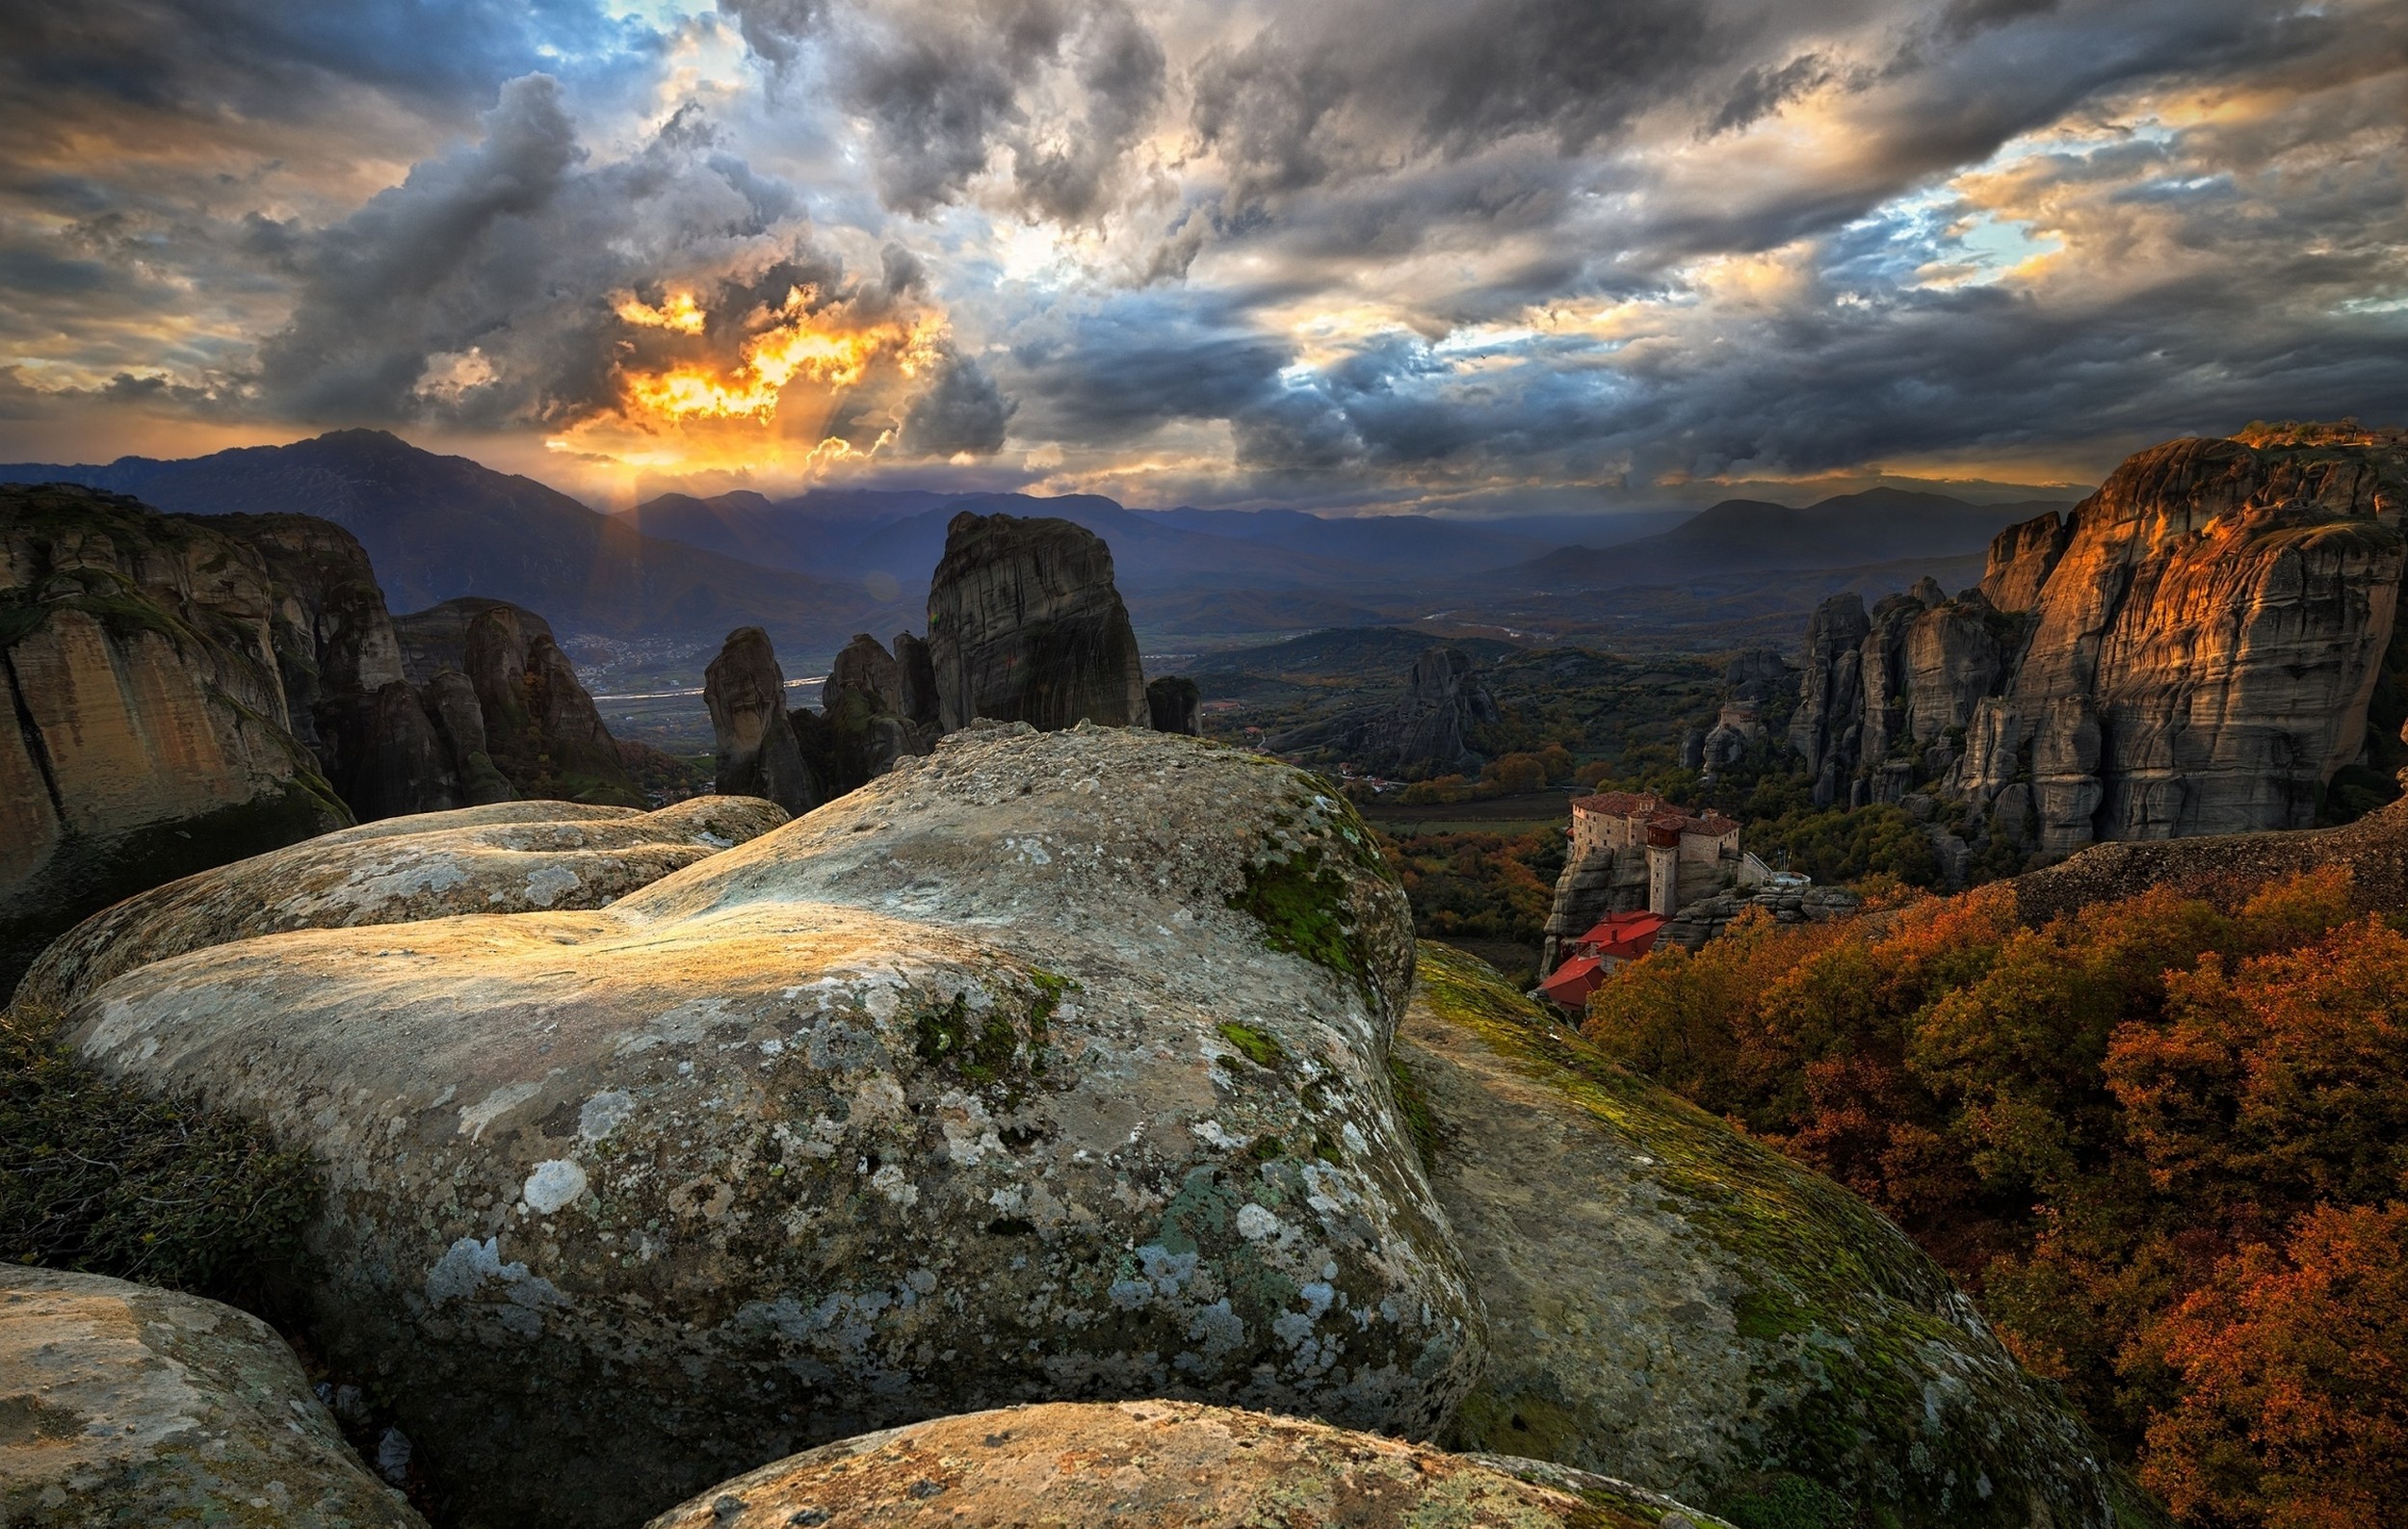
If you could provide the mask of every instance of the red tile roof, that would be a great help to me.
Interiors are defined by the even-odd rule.
[[[1588,994],[1602,984],[1604,975],[1597,957],[1576,956],[1561,963],[1555,973],[1539,984],[1540,989],[1551,1000],[1567,1009],[1579,1009],[1584,1006]]]
[[[1666,804],[1659,798],[1649,793],[1608,792],[1576,798],[1571,804],[1576,811],[1586,811],[1610,817],[1630,817],[1648,816],[1665,809]]]
[[[1663,915],[1648,911],[1611,914],[1570,943],[1592,951],[1599,957],[1636,959],[1651,950],[1667,920]]]

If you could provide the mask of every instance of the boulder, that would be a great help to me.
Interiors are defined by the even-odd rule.
[[[1113,1404],[1059,1403],[996,1410],[866,1435],[795,1456],[720,1485],[653,1520],[648,1529],[784,1529],[820,1524],[869,1524],[952,1529],[954,1525],[1123,1525],[1130,1529],[1233,1529],[1255,1525],[1346,1525],[1365,1529],[1478,1525],[1507,1529],[1729,1529],[1722,1521],[1629,1484],[1531,1461],[1450,1454],[1423,1445],[1297,1419],[1193,1403],[1143,1401]]]
[[[510,912],[263,936],[136,966],[78,998],[67,1040],[92,1065],[161,1091],[194,1090],[322,1161],[329,1191],[310,1233],[312,1342],[388,1397],[428,1470],[474,1524],[626,1525],[738,1470],[863,1430],[1025,1400],[1173,1395],[1295,1412],[1407,1436],[1439,1429],[1476,1378],[1483,1349],[1478,1305],[1397,1118],[1383,1061],[1414,957],[1406,903],[1349,807],[1308,776],[1255,755],[1146,730],[979,727],[808,816],[592,910]]]
[[[1026,722],[1042,730],[1064,728],[1084,720],[1113,726],[1142,725],[1150,715],[1136,637],[1113,578],[1111,550],[1091,532],[1067,520],[963,513],[949,523],[945,552],[934,573],[929,597],[929,654],[936,687],[940,727],[950,733],[980,718]]]
[[[1490,1360],[1444,1438],[1454,1447],[1526,1455],[1628,1479],[1748,1523],[1765,1522],[1785,1496],[1832,1502],[1837,1514],[1810,1521],[1945,1525],[2116,1525],[2104,1451],[2053,1389],[2021,1371],[1962,1294],[1903,1234],[1851,1195],[1604,1060],[1473,957],[1425,944],[1414,999],[1399,1028],[1395,1055],[1420,1120],[1423,1159],[1489,1316]]]
[[[787,815],[772,804],[748,797],[702,797],[653,812],[547,801],[518,803],[379,821],[206,871],[146,891],[87,919],[51,945],[27,972],[19,997],[61,1010],[119,973],[191,951],[292,930],[409,923],[458,914],[600,908],[674,871],[784,824]]]
[[[1194,680],[1182,676],[1165,676],[1150,681],[1147,687],[1149,721],[1155,730],[1191,736],[1200,736],[1200,692]]]
[[[758,626],[732,631],[706,671],[705,698],[716,734],[717,792],[766,798],[798,817],[819,805],[827,797],[811,767],[786,707],[784,678],[768,637]]]
[[[397,1491],[371,1477],[316,1397],[289,1347],[260,1320],[217,1303],[91,1275],[0,1265],[0,1521],[15,1529],[83,1529],[98,1525],[223,1524],[278,1529],[425,1529],[425,1523]]]

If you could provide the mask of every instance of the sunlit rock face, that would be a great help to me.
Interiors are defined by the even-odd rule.
[[[1112,726],[1144,725],[1151,717],[1139,651],[1127,611],[1114,586],[1112,555],[1100,537],[1067,520],[962,514],[950,522],[945,553],[934,573],[929,600],[929,654],[936,688],[940,726],[949,733],[980,718],[1025,722],[1046,731],[1085,721]]]
[[[2002,813],[2009,832],[2053,855],[2093,842],[2307,827],[2315,818],[2320,790],[2364,746],[2367,707],[2394,630],[2403,558],[2400,522],[2408,507],[2408,435],[2314,425],[2168,443],[2130,459],[2060,526],[2052,515],[2008,530],[1993,545],[1982,589],[1945,602],[1924,598],[1906,634],[1904,664],[1874,674],[1870,638],[1845,636],[1866,622],[1851,594],[1827,602],[1810,632],[1806,695],[1791,735],[1818,777],[1818,802],[1894,801],[1925,780],[1964,797],[1976,813]],[[1900,684],[1909,725],[1891,728],[1878,691]]]
[[[138,966],[85,993],[70,1012],[70,1042],[101,1068],[162,1088],[194,1089],[321,1158],[330,1190],[314,1228],[313,1341],[388,1394],[427,1465],[475,1524],[629,1524],[739,1470],[861,1430],[1023,1400],[1168,1395],[1212,1399],[1414,1436],[1435,1431],[1475,1380],[1482,1351],[1478,1307],[1394,1109],[1384,1057],[1413,965],[1408,912],[1356,818],[1307,776],[1269,760],[1147,730],[969,729],[839,802],[593,910],[490,913],[242,938]]]
[[[1498,1529],[1729,1529],[1722,1521],[1630,1484],[1526,1459],[1453,1455],[1401,1440],[1289,1417],[1179,1402],[1148,1401],[1112,1404],[1052,1404],[991,1410],[872,1434],[804,1453],[716,1487],[654,1520],[648,1529],[785,1529],[825,1522],[949,1529],[959,1524],[1112,1524],[1134,1529],[1193,1529],[1239,1524],[1352,1525],[1364,1529],[1403,1529],[1410,1525],[1479,1525]]]
[[[25,1001],[65,1008],[123,971],[206,947],[292,930],[409,923],[459,914],[600,908],[668,874],[784,824],[788,815],[772,803],[749,797],[703,797],[653,812],[547,801],[507,804],[386,820],[328,834],[170,883],[95,913],[52,944],[28,971],[18,994]]]
[[[16,1529],[85,1529],[92,1525],[222,1524],[253,1529],[426,1529],[400,1493],[370,1476],[312,1390],[291,1349],[261,1320],[217,1303],[91,1275],[0,1265],[0,1520]]]
[[[130,499],[64,486],[0,489],[0,646],[12,713],[0,726],[0,992],[49,937],[83,914],[159,880],[293,841],[351,821],[292,727],[278,671],[276,585],[257,549],[203,522],[165,517]]]

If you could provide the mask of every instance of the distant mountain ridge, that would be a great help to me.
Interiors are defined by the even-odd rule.
[[[177,461],[127,457],[107,464],[0,464],[0,482],[64,482],[130,494],[169,514],[297,513],[318,515],[350,530],[369,552],[393,605],[410,610],[464,595],[487,596],[542,611],[563,629],[627,636],[682,636],[716,641],[736,625],[758,624],[794,648],[835,650],[853,630],[888,630],[914,611],[906,591],[879,600],[855,581],[835,582],[643,534],[636,528],[527,477],[499,473],[471,460],[427,452],[382,431],[347,430],[282,446],[242,448]]]
[[[1707,573],[1854,567],[1926,558],[1952,558],[1980,553],[2000,531],[2039,515],[2068,510],[2072,501],[2041,500],[1978,505],[1941,494],[1881,488],[1824,499],[1801,509],[1746,499],[1723,500],[1671,530],[1605,550],[1574,545],[1480,576],[1479,583],[1496,588],[1608,588],[1658,584]]]

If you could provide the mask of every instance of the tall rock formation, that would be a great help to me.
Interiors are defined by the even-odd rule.
[[[1791,732],[1824,802],[1893,801],[1925,781],[2028,847],[2054,857],[2092,843],[2306,827],[2315,821],[2324,786],[2367,746],[2367,702],[2381,676],[2398,603],[2408,495],[2408,434],[2343,426],[2257,427],[2230,439],[2179,439],[2131,458],[2062,524],[2050,514],[2009,529],[1994,542],[1981,589],[1935,602],[1932,590],[1885,601],[1869,620],[1851,594],[1825,603],[1808,631],[1806,697]]]
[[[567,657],[548,631],[516,606],[498,603],[477,615],[467,625],[462,669],[480,703],[487,754],[522,796],[627,806],[645,804],[620,761],[616,747]]]
[[[1113,584],[1112,556],[1100,537],[1067,520],[964,513],[952,519],[929,597],[929,648],[942,730],[952,733],[979,718],[1027,722],[1041,730],[1062,729],[1084,720],[1113,726],[1142,725],[1150,716],[1139,650],[1127,611]]]
[[[734,630],[706,671],[705,699],[714,724],[718,793],[766,798],[798,817],[826,800],[807,761],[786,707],[784,677],[767,634],[756,626]]]
[[[1182,676],[1165,676],[1150,681],[1147,690],[1150,724],[1155,730],[1192,736],[1200,735],[1200,692],[1194,680]]]
[[[1478,766],[1480,757],[1471,744],[1479,729],[1499,723],[1502,715],[1493,698],[1476,676],[1474,660],[1457,648],[1441,645],[1422,652],[1409,674],[1405,696],[1394,703],[1354,708],[1334,718],[1285,731],[1266,741],[1278,752],[1325,751],[1374,772],[1412,776],[1435,775]]]
[[[0,992],[8,989],[41,945],[88,912],[161,882],[342,826],[351,819],[294,729],[277,663],[275,584],[259,550],[222,530],[195,520],[171,519],[121,496],[57,485],[0,488],[0,668],[8,692],[10,721],[0,727]]]

